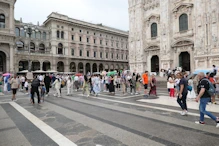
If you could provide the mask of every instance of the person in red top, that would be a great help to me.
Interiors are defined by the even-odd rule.
[[[146,72],[142,75],[143,85],[144,83],[144,90],[145,88],[144,93],[145,94],[144,97],[148,97],[147,93],[148,85],[148,71],[144,71]]]

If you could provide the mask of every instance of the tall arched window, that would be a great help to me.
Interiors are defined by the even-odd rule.
[[[151,37],[154,38],[152,37],[157,37],[157,23],[153,23],[151,26]]]
[[[21,38],[22,37],[26,37],[26,34],[23,28],[22,30],[21,28],[20,33]]]
[[[36,37],[36,32],[34,30],[31,35],[32,36],[30,37],[35,39]]]
[[[62,30],[61,34],[61,38],[64,39],[64,32]]]
[[[37,32],[36,37],[37,39],[41,39],[41,32],[39,32],[41,31]]]
[[[35,52],[35,45],[32,41],[30,44],[30,50],[31,52]]]
[[[19,50],[24,50],[24,43],[20,41],[19,41],[17,42],[16,43],[18,51]]]
[[[43,40],[46,40],[47,37],[46,32],[43,32]]]
[[[63,54],[63,46],[60,42],[58,45],[58,54],[64,55]]]
[[[0,28],[5,28],[5,15],[4,14],[0,14]]]
[[[44,44],[40,44],[39,47],[39,52],[41,53],[45,53],[45,45]]]
[[[60,38],[60,33],[61,32],[57,31],[57,38]]]
[[[179,21],[179,31],[183,31],[188,30],[188,15],[186,14],[182,14],[181,16],[180,14]]]
[[[16,27],[15,29],[15,33],[18,38],[20,35],[20,29]]]

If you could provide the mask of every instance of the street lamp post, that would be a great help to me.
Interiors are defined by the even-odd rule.
[[[29,41],[28,56],[28,71],[31,72],[32,62],[31,64],[30,55],[30,46],[32,33],[35,32],[36,32],[37,34],[38,30],[35,25],[34,27],[32,24],[27,24],[29,25],[25,25],[24,28],[20,28],[23,29],[29,36]]]

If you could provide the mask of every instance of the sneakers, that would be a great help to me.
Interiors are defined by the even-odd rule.
[[[183,116],[187,116],[188,115],[188,111],[182,111],[180,114]]]
[[[195,121],[196,124],[205,125],[205,122],[199,121]]]

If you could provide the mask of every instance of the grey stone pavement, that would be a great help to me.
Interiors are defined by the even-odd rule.
[[[15,102],[17,104],[64,136],[74,143],[79,146],[123,146],[127,145],[132,146],[160,146],[164,145],[169,146],[219,146],[219,129],[215,128],[215,123],[211,120],[206,118],[206,125],[197,125],[193,122],[200,118],[196,116],[182,116],[176,111],[180,111],[180,108],[166,105],[139,102],[138,99],[143,99],[143,95],[127,95],[123,96],[119,90],[115,96],[110,96],[107,92],[102,93],[97,97],[92,96],[88,97],[82,96],[81,91],[74,92],[73,96],[65,96],[66,92],[65,88],[62,92],[62,98],[53,97],[52,92],[49,97],[45,97],[45,103],[32,105],[30,103],[29,97],[23,93],[19,93]],[[51,137],[47,135],[42,131],[22,114],[13,107],[10,101],[11,95],[0,96],[0,146],[27,146],[31,145],[36,146],[52,146],[58,145]],[[160,87],[158,90],[158,95],[167,95],[165,87]],[[159,108],[170,109],[177,112],[174,112],[158,109]],[[153,100],[159,98],[151,96],[148,100]],[[198,114],[198,109],[189,111]],[[219,117],[219,112],[213,113]]]

